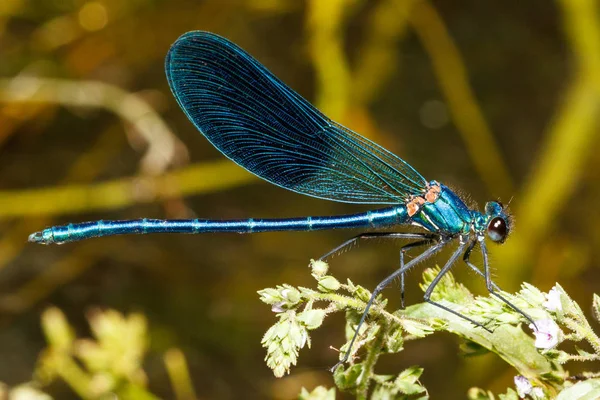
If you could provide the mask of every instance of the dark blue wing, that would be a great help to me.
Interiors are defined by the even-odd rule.
[[[281,81],[245,51],[226,39],[211,33],[197,31],[184,34],[173,44],[166,58],[166,72],[170,87],[179,104],[192,122],[211,143],[230,159],[256,175],[274,184],[302,194],[342,202],[392,204],[404,202],[408,196],[423,193],[426,183],[425,179],[403,160],[376,144],[329,119]]]

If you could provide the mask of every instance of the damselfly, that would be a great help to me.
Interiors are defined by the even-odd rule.
[[[483,213],[469,208],[452,190],[437,181],[427,181],[406,162],[385,149],[328,118],[276,77],[261,64],[237,45],[215,34],[197,31],[184,34],[172,46],[166,58],[166,73],[170,87],[180,106],[197,129],[223,154],[242,167],[269,182],[304,195],[340,202],[383,205],[383,208],[347,215],[275,219],[215,220],[202,219],[178,220],[143,219],[116,221],[95,221],[53,227],[31,234],[28,241],[45,244],[70,242],[95,237],[124,234],[233,232],[250,233],[273,231],[305,231],[346,228],[375,229],[404,225],[414,225],[422,228],[423,232],[374,232],[357,235],[323,256],[323,260],[360,239],[375,237],[411,239],[415,241],[401,248],[399,268],[377,285],[366,306],[349,347],[351,348],[375,298],[394,278],[400,278],[402,299],[404,295],[404,273],[418,263],[430,257],[452,242],[458,242],[457,247],[425,292],[424,300],[467,320],[476,326],[486,329],[482,324],[430,299],[433,289],[461,255],[465,264],[485,279],[487,290],[533,323],[530,318],[498,293],[499,289],[491,280],[485,238],[497,243],[503,243],[511,230],[511,219],[503,205],[495,201],[488,202]],[[483,256],[483,271],[471,263],[469,257],[477,244]],[[423,252],[408,262],[403,259],[407,249],[428,246]],[[348,353],[340,363],[347,361]]]

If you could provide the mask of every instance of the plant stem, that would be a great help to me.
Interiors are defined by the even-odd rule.
[[[363,371],[361,375],[359,387],[357,389],[357,399],[366,399],[368,394],[369,385],[371,381],[371,377],[373,374],[374,368],[383,347],[384,338],[388,333],[388,324],[381,324],[380,333],[376,335],[375,339],[367,348],[367,356],[363,364]]]

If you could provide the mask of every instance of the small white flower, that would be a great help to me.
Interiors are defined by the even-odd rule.
[[[285,311],[286,310],[282,307],[285,305],[285,302],[281,301],[283,302],[278,302],[273,304],[271,310],[275,313],[281,313]]]
[[[533,387],[535,388],[532,388],[530,395],[532,398],[533,399],[544,399],[546,398],[542,389],[543,388],[537,387]]]
[[[279,291],[281,297],[286,303],[291,304],[296,304],[300,299],[300,294],[298,290],[290,286],[286,285],[283,287],[285,288],[280,289],[280,293]]]
[[[531,393],[532,389],[532,385],[526,377],[519,375],[514,377],[514,381],[517,391],[518,394],[520,398],[523,398],[530,393]]]
[[[319,260],[311,260],[310,266],[312,269],[312,273],[319,277],[326,275],[329,266],[328,265],[325,261]]]
[[[302,340],[299,346],[298,347],[300,348],[304,348],[308,340],[308,335],[306,330],[302,330]]]
[[[548,311],[553,312],[562,312],[561,293],[559,289],[555,285],[549,292],[546,296],[546,301],[542,304]]]
[[[535,325],[531,324],[529,326],[533,331],[536,338],[534,346],[541,349],[549,349],[554,347],[558,344],[560,329],[556,323],[551,319],[544,319],[535,321]]]

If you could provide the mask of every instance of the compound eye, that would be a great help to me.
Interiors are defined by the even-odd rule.
[[[489,223],[487,228],[487,232],[488,236],[492,241],[500,243],[504,242],[508,234],[508,229],[506,221],[500,217],[494,217]]]

